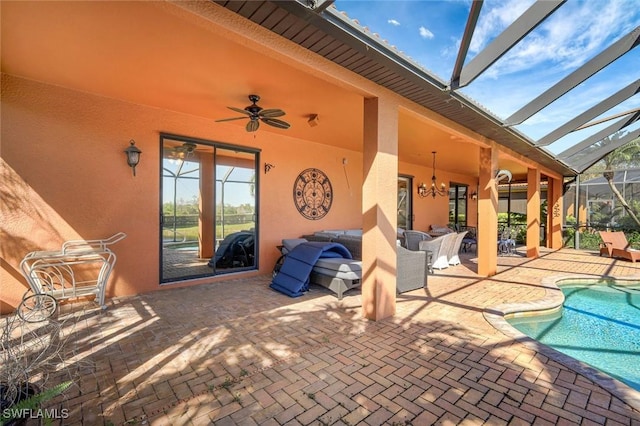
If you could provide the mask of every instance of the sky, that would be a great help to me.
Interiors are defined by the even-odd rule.
[[[640,25],[640,0],[568,0],[540,25],[479,77],[460,91],[503,120],[606,48],[611,44]],[[448,83],[450,80],[471,5],[471,0],[336,0],[335,7],[410,58]],[[636,47],[559,99],[515,128],[535,141],[539,139],[577,115],[640,78],[640,47]],[[485,0],[476,26],[465,65],[530,6],[534,0]],[[609,122],[572,133],[546,148],[553,154],[557,154],[613,122]],[[640,93],[600,116],[605,117],[640,107]],[[636,130],[640,123],[636,123],[625,130]]]

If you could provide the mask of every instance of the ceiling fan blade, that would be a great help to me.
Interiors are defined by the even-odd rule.
[[[290,128],[290,124],[284,121],[272,118],[261,118],[262,121],[267,124],[275,127],[283,129],[287,129]]]
[[[221,122],[237,120],[243,119],[247,119],[250,117],[246,116],[243,116],[245,117],[238,117],[230,118],[215,120],[215,122]]]
[[[261,111],[260,110],[259,115],[260,117],[271,118],[280,117],[285,115],[285,112],[279,109],[265,109]]]
[[[251,120],[247,123],[246,127],[246,131],[249,132],[254,132],[258,129],[259,125],[259,121],[257,120]]]
[[[229,105],[227,108],[239,113],[244,114],[248,116],[252,115],[250,114],[252,113],[243,109],[233,107],[229,107]]]

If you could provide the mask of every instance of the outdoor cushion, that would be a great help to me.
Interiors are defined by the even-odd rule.
[[[358,260],[340,257],[341,258],[334,258],[322,257],[317,260],[316,265],[317,266],[338,271],[362,271],[362,262]]]
[[[320,259],[325,252],[333,252],[338,253],[341,257],[351,259],[351,254],[343,245],[336,243],[314,242],[304,242],[295,246],[292,251],[287,254],[282,265],[270,285],[271,288],[292,297],[297,297],[302,295],[308,290],[309,276],[318,259]]]
[[[317,260],[315,265],[313,268],[313,272],[338,278],[352,280],[361,279],[362,275],[362,262],[357,260],[349,259],[341,257],[325,257],[323,256]]]
[[[302,243],[307,242],[308,242],[307,239],[303,238],[295,238],[291,239],[284,239],[282,240],[283,248],[283,254],[289,253],[289,252],[293,250],[293,248]]]

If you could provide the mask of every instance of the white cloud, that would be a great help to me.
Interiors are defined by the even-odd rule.
[[[601,1],[578,3],[567,3],[557,11],[537,29],[522,40],[510,51],[485,73],[485,77],[494,78],[500,75],[533,70],[541,66],[547,70],[554,68],[568,72],[580,66],[611,43],[611,38],[623,35],[633,27],[628,11],[624,6],[624,1],[613,0],[606,3],[606,8]],[[486,17],[480,26],[479,36],[474,35],[472,46],[476,49],[486,47],[490,40],[512,23],[511,10],[505,14],[505,6],[493,9]],[[491,23],[495,23],[495,27],[491,27]]]
[[[434,38],[434,34],[428,29],[423,26],[422,25],[419,29],[420,36],[425,39],[432,39]]]
[[[390,19],[386,22],[394,26],[399,26],[401,25],[400,22],[395,19]]]
[[[482,13],[473,35],[469,50],[472,52],[478,52],[484,48],[490,41],[512,23],[529,7],[532,0],[528,3],[520,0],[508,0],[493,8],[489,8],[486,13]]]

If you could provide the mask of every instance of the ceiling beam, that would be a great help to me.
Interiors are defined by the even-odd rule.
[[[606,117],[583,125],[577,128],[575,131],[580,130],[599,124],[621,117],[640,111],[640,107],[636,108]]]
[[[592,145],[621,130],[637,121],[640,117],[640,112],[637,112],[631,116],[621,119],[591,136],[581,142],[562,152],[557,155],[559,159],[570,162],[570,158],[591,147]],[[603,156],[610,152],[610,150],[604,153]]]
[[[510,116],[505,121],[506,126],[511,126],[520,124],[568,92],[575,87],[637,46],[640,42],[640,25],[627,34],[560,81]]]
[[[310,7],[317,13],[321,13],[335,2],[335,0],[308,0],[309,4]]]
[[[499,59],[503,56],[515,45],[538,26],[543,21],[567,0],[554,0],[544,1],[538,0],[531,6],[485,48],[480,52],[462,69],[459,80],[459,87],[463,87],[469,84]]]
[[[640,91],[640,78],[616,93],[559,127],[540,139],[536,143],[537,146],[547,146],[555,142],[570,132],[581,129],[581,126],[596,117],[616,106]],[[611,119],[618,117],[611,117]]]
[[[460,87],[460,77],[472,38],[473,34],[475,30],[480,12],[483,4],[483,0],[474,0],[471,6],[467,22],[461,41],[460,47],[452,73],[451,82],[450,84],[451,90],[455,90]]]
[[[607,145],[607,152],[603,154],[600,150],[594,152],[582,159],[576,167],[581,173],[588,169],[603,158],[608,154],[614,150],[640,137],[640,129],[636,129],[635,131],[629,133],[620,139],[615,141],[609,145]]]

